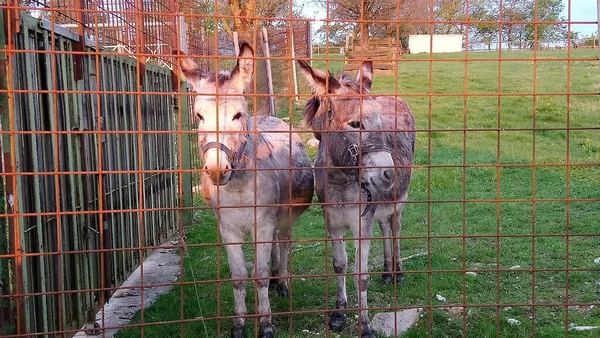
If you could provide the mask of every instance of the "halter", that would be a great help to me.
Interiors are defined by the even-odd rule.
[[[225,152],[231,165],[231,173],[228,179],[224,184],[227,184],[233,178],[235,174],[235,170],[241,162],[246,148],[247,142],[249,136],[250,135],[246,134],[245,139],[236,152],[235,152],[228,148],[225,144],[218,142],[209,142],[200,148],[203,155],[208,149],[215,148]]]
[[[390,149],[384,146],[384,144],[371,144],[361,145],[359,153],[359,146],[348,138],[346,132],[340,131],[342,138],[346,144],[346,148],[354,162],[351,174],[356,177],[358,183],[359,172],[360,170],[359,156],[363,156],[368,153],[374,152],[385,151],[391,153]],[[367,204],[364,210],[361,214],[362,218],[371,211],[372,194],[365,183],[361,181],[360,185],[360,189],[367,194]],[[327,119],[331,122],[334,113],[330,99],[328,97],[327,102]],[[328,125],[326,120],[324,126]]]

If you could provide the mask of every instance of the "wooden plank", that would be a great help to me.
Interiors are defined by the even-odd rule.
[[[39,264],[35,265],[32,258],[26,259],[24,266],[31,267],[32,272],[29,274],[24,271],[25,292],[29,293],[42,292],[48,292],[46,287],[48,275],[46,271],[46,263],[44,257],[39,258]],[[28,317],[28,332],[32,332],[41,322],[41,329],[48,332],[48,324],[46,314],[53,315],[53,313],[49,313],[48,302],[48,295],[40,296],[41,304],[41,308],[36,309],[36,304],[35,297],[30,297],[29,307],[25,310]],[[24,54],[25,62],[25,89],[39,89],[38,83],[33,79],[40,79],[37,69],[37,54]],[[26,94],[28,100],[24,112],[29,115],[29,130],[40,130],[39,121],[34,115],[41,110],[39,94]],[[40,184],[39,176],[33,176],[33,203],[23,198],[22,194],[17,194],[19,201],[19,205],[25,206],[26,203],[33,206],[32,210],[22,210],[25,212],[42,212],[42,204],[40,199],[42,195]],[[42,228],[43,221],[41,216],[36,216],[28,219],[35,219],[33,225],[25,221],[26,217],[22,217],[23,233],[34,231],[37,235],[37,252],[44,252],[44,235],[42,232]],[[39,163],[40,151],[42,147],[38,145],[41,138],[37,134],[30,137],[31,145],[30,152],[33,172],[40,172]],[[21,27],[25,32],[23,40],[25,50],[36,50],[36,40],[29,37],[29,27]],[[39,290],[33,286],[33,271],[38,273],[36,278],[41,287]],[[25,235],[21,238],[24,240],[23,247],[27,250],[27,238],[30,236]],[[17,171],[24,171],[24,168],[18,166]],[[23,181],[25,177],[19,177],[17,181]],[[23,192],[22,187],[16,191]]]
[[[82,263],[81,255],[69,255],[63,258],[63,290],[79,290],[81,286],[81,280],[84,276],[81,269]],[[61,210],[77,211],[80,202],[81,190],[78,184],[79,175],[63,175],[61,182],[64,191],[61,195]],[[81,250],[79,231],[83,224],[79,215],[63,216],[65,223],[61,225],[63,242],[67,246],[62,250]],[[83,302],[81,293],[62,295],[63,301],[63,324],[66,329],[73,321],[75,325],[83,321],[83,312],[75,309]],[[68,134],[59,136],[66,144],[62,146],[66,151],[61,154],[61,163],[65,168],[59,168],[60,172],[66,170],[72,172],[80,170],[76,165],[79,153],[75,149],[76,135]],[[74,81],[72,54],[58,54],[56,65],[60,65],[59,79],[60,89],[75,90]],[[75,106],[74,94],[58,94],[63,103],[62,110],[58,112],[63,115],[65,131],[71,131],[73,123],[78,123],[78,111]],[[66,39],[58,37],[59,42],[57,46],[62,50],[71,50],[71,45]]]
[[[20,232],[16,224],[15,217],[11,217],[16,212],[13,200],[14,195],[13,176],[8,176],[0,184],[3,199],[2,204],[2,211],[7,217],[0,219],[0,254],[6,254],[13,253],[18,255],[13,259],[0,259],[0,281],[0,294],[18,293],[23,293],[22,284],[16,282],[22,281],[21,266],[22,257],[19,255],[21,246],[19,238]],[[23,297],[14,297],[11,299],[7,298],[0,300],[0,334],[5,335],[24,333],[24,314]],[[3,173],[14,173],[11,158],[15,158],[19,152],[18,148],[12,154],[14,136],[3,133],[0,152],[3,156],[4,164]],[[0,109],[3,113],[0,117],[2,131],[10,130],[10,108],[15,106],[14,94],[10,99],[8,94],[2,93],[0,97]],[[5,52],[0,52],[0,88],[4,90],[13,89],[9,80],[14,78],[9,75],[9,61]],[[0,31],[0,49],[5,49],[7,42],[4,29],[8,23],[4,15],[7,11],[0,10],[0,23],[3,27]],[[18,112],[18,109],[13,109],[13,112]]]
[[[116,174],[116,186],[117,192],[111,196],[118,200],[118,213],[116,217],[118,224],[116,228],[117,233],[113,235],[118,238],[119,248],[125,248],[126,246],[124,233],[126,225],[125,216],[123,212],[125,196],[123,194],[123,190],[124,183],[123,174]],[[111,65],[113,69],[111,73],[111,81],[115,84],[114,91],[123,91],[124,82],[122,68],[122,62],[117,59]],[[113,101],[113,130],[119,131],[122,130],[120,122],[122,118],[121,110],[119,108],[119,101],[123,99],[121,94],[119,97],[115,97]],[[116,141],[114,145],[116,149],[116,165],[115,170],[124,170],[122,159],[122,134],[111,135]],[[123,250],[118,253],[118,260],[114,263],[119,265],[118,271],[125,274],[127,269],[126,254]]]
[[[137,118],[137,97],[132,93],[129,97],[129,107],[123,111],[130,118],[129,122],[130,130],[134,131],[138,131]],[[130,193],[131,209],[137,209],[141,208],[139,198],[139,192],[140,186],[137,173],[129,174],[131,180],[130,189]],[[137,138],[137,134],[130,134],[130,145],[129,149],[130,161],[130,170],[140,170],[138,160],[139,152]],[[138,246],[140,233],[140,220],[139,211],[131,213],[132,221],[132,232],[129,241],[129,247],[132,248]],[[131,92],[136,90],[137,86],[136,66],[131,64],[128,68],[128,79],[130,79],[127,90]],[[135,250],[130,251],[132,258],[133,266],[137,266],[140,262],[139,251]]]
[[[390,49],[378,49],[380,48],[372,50],[356,51],[350,51],[345,54],[346,58],[354,59],[355,58],[360,58],[364,59],[369,58],[394,58],[395,54],[394,50]]]
[[[377,61],[373,62],[373,68],[376,69],[392,69],[398,65],[394,62],[382,62]],[[361,66],[363,61],[362,60],[358,60],[356,61],[344,64],[344,69],[357,69]]]
[[[134,104],[135,100],[133,95],[123,95],[123,100],[124,128],[127,130],[135,130],[135,125],[131,111],[135,111]],[[133,152],[136,144],[134,134],[125,134],[124,152],[127,170],[134,170],[136,161],[133,156]],[[126,174],[126,181],[127,187],[126,192],[128,209],[134,209],[137,205],[137,192],[135,182],[136,174]],[[126,245],[128,248],[132,248],[137,228],[137,219],[135,212],[128,212],[127,225],[129,231],[125,233]],[[135,78],[131,76],[135,73],[133,65],[125,64],[125,90],[130,91],[134,88]],[[129,266],[133,269],[137,264],[135,253],[132,249],[127,252]]]
[[[396,70],[396,67],[382,67],[376,68],[374,67],[373,69],[375,73],[380,75],[389,74],[395,74]],[[352,72],[356,71],[360,69],[360,65],[356,64],[358,65],[345,65],[344,68],[344,72]]]
[[[379,68],[381,69],[374,69],[374,74],[379,75],[377,76],[386,75],[395,75],[396,73],[395,69],[391,68],[387,69],[383,69]],[[358,68],[354,67],[356,68],[352,68],[348,69],[344,68],[344,72],[354,72],[358,70]]]
[[[391,48],[394,44],[395,41],[394,38],[380,38],[378,39],[369,39],[367,43],[369,47],[374,47],[383,46],[389,48]]]

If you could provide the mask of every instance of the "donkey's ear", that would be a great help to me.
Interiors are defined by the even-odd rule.
[[[361,68],[357,71],[356,81],[359,85],[361,89],[361,93],[367,93],[370,91],[373,80],[373,65],[372,61],[363,61]]]
[[[242,42],[239,48],[240,50],[237,63],[231,73],[231,79],[234,84],[240,89],[240,92],[243,92],[250,82],[251,82],[254,70],[254,52],[251,46],[247,42]]]
[[[194,62],[192,58],[188,57],[179,58],[181,66],[180,69],[185,76],[186,80],[191,86],[193,90],[197,92],[201,92],[201,88],[205,82],[207,78],[206,76],[199,66]],[[182,52],[175,50],[174,49],[173,54],[176,55],[187,55]]]
[[[318,110],[319,110],[320,104],[319,100],[315,97],[311,97],[307,102],[305,106],[304,115],[304,122],[306,126],[311,127],[313,126],[314,119],[317,114]]]
[[[321,131],[322,127],[315,118],[316,117],[320,107],[320,103],[318,98],[314,97],[308,100],[305,106],[304,115],[304,125],[309,128],[313,130],[313,134],[317,140],[321,141]]]
[[[311,88],[314,90],[315,94],[320,95],[328,93],[334,93],[338,92],[341,87],[340,83],[330,74],[326,74],[326,73],[320,70],[312,68],[306,61],[302,60],[297,60],[303,74]]]

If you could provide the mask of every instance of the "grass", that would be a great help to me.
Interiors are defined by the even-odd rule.
[[[600,133],[596,130],[555,130],[551,128],[600,128],[600,103],[597,94],[600,84],[596,50],[573,50],[572,57],[590,60],[565,62],[566,51],[542,51],[535,62],[526,59],[534,56],[532,52],[503,52],[500,64],[495,53],[470,53],[466,62],[463,54],[435,55],[432,63],[426,55],[407,55],[399,64],[399,77],[374,77],[373,93],[399,94],[413,109],[419,130],[415,164],[424,167],[415,169],[410,192],[410,201],[403,213],[402,257],[429,250],[429,255],[405,261],[405,284],[396,289],[383,286],[377,273],[372,276],[369,292],[371,315],[390,307],[469,306],[466,317],[453,316],[438,308],[428,309],[417,325],[406,333],[405,337],[426,337],[429,330],[432,337],[563,337],[569,324],[600,325],[600,306],[566,306],[579,303],[598,303],[600,296],[600,267],[593,262],[600,254],[600,206],[600,168],[600,143]],[[143,334],[147,337],[228,337],[232,319],[215,320],[217,316],[233,316],[233,296],[231,283],[219,280],[230,278],[225,251],[217,246],[217,227],[213,216],[198,200],[194,224],[186,231],[188,253],[185,257],[183,281],[194,283],[176,287],[135,319],[134,323],[146,323]],[[290,261],[292,274],[290,299],[280,299],[271,291],[271,304],[277,337],[312,337],[326,334],[324,310],[334,308],[335,281],[319,275],[332,272],[331,247],[322,241],[325,235],[321,207],[313,206],[295,223],[293,251]],[[376,240],[371,247],[370,271],[382,271],[382,243]],[[350,312],[346,329],[338,337],[356,337],[356,312]],[[249,313],[255,313],[254,284],[249,284],[247,300]],[[143,332],[137,327],[122,330],[118,337],[141,337]],[[570,337],[598,337],[600,330],[579,332],[569,331]],[[349,306],[356,308],[357,301],[353,283],[348,281]],[[335,60],[328,64],[334,73],[342,68],[341,61]],[[569,70],[571,94],[590,93],[566,97]],[[254,318],[249,318],[247,330],[253,336]],[[436,300],[435,294],[446,296],[448,305]],[[519,265],[519,269],[507,272],[493,271]],[[519,319],[520,325],[508,325],[507,318]],[[462,273],[463,268],[477,272],[476,277]],[[248,262],[254,261],[248,246],[245,251]],[[451,130],[464,127],[476,130],[466,132]],[[292,310],[306,312],[292,315],[281,314]],[[183,324],[170,322],[183,318],[188,321]],[[325,63],[316,61],[313,65],[323,68]]]

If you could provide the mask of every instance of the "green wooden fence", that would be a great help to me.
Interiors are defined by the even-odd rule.
[[[173,75],[169,69],[149,65],[139,70],[135,58],[97,54],[78,56],[69,52],[77,49],[80,36],[25,15],[21,15],[20,30],[14,37],[14,51],[63,51],[59,54],[26,52],[13,53],[12,69],[3,68],[0,84],[6,90],[7,79],[12,79],[13,121],[9,120],[8,95],[0,93],[1,129],[14,134],[2,133],[2,153],[5,160],[0,188],[7,199],[0,202],[3,214],[0,220],[0,255],[12,255],[0,260],[0,334],[29,333],[76,329],[93,320],[103,297],[106,301],[112,292],[99,290],[119,286],[139,265],[145,253],[139,246],[158,246],[191,220],[191,210],[179,208],[192,206],[190,173],[179,174],[170,170],[189,169],[189,139],[176,133],[134,133],[138,131],[176,131],[181,107],[184,131],[188,128],[187,100],[180,100],[184,106],[178,107],[173,91]],[[5,14],[0,11],[1,31],[6,31]],[[0,49],[5,49],[6,36],[0,34]],[[0,66],[6,66],[6,53],[2,53]],[[170,94],[132,94],[139,91]],[[181,141],[184,151],[179,155],[178,146]],[[56,212],[82,212],[86,212],[56,215]],[[86,43],[84,51],[93,51]],[[179,192],[179,186],[186,187],[184,192]],[[57,89],[56,93],[42,92]],[[19,217],[10,216],[18,211]],[[39,255],[13,255],[18,253]]]

